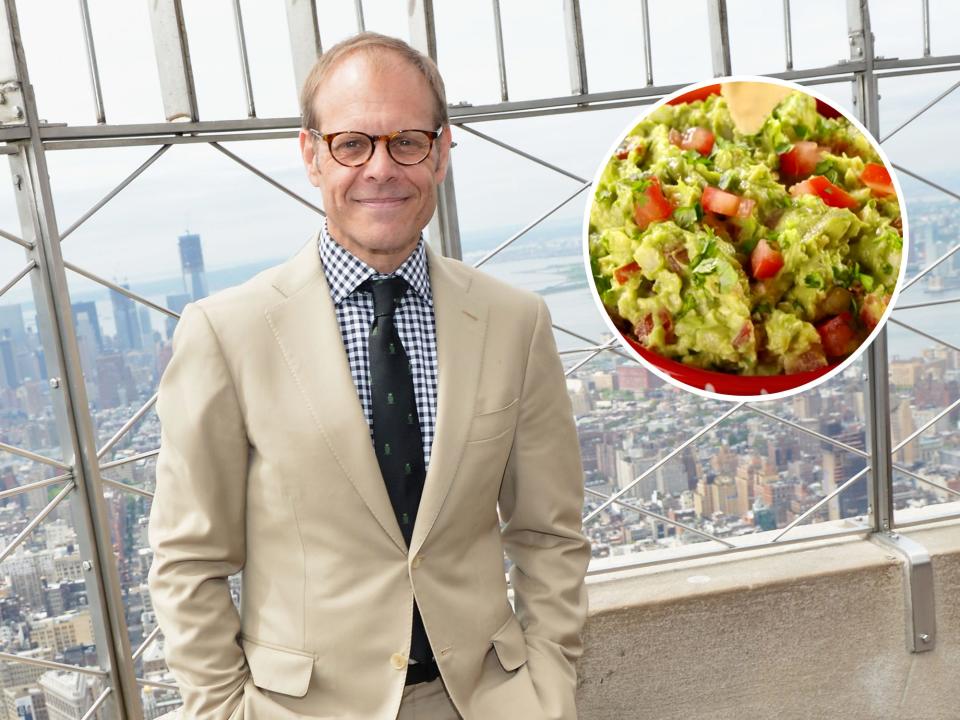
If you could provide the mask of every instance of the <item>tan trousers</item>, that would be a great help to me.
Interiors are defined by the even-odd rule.
[[[406,686],[404,690],[397,720],[462,720],[447,692],[441,678],[437,677],[433,681]]]

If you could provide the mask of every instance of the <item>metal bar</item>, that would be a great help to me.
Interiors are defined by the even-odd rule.
[[[638,568],[646,568],[669,564],[733,555],[743,552],[755,551],[773,545],[767,542],[755,544],[737,545],[731,548],[718,548],[695,553],[676,555],[649,560],[644,560],[599,568],[588,568],[587,576],[596,576]],[[815,537],[804,537],[788,539],[776,543],[775,547],[779,548],[790,545],[820,541],[827,539],[845,538],[854,535],[868,536],[869,528],[862,526],[825,534]],[[649,555],[651,552],[641,552],[637,555]]]
[[[912,478],[918,481],[944,491],[947,493],[960,497],[960,492],[931,480],[900,465],[894,463],[893,467],[894,471]]]
[[[870,470],[870,466],[868,465],[839,486],[786,526],[782,530],[771,542],[775,543],[795,526],[799,525],[825,504],[838,495]]]
[[[88,4],[87,0],[79,0],[83,27],[83,31],[92,91],[94,96],[97,123],[102,124],[106,123],[102,92],[91,23]]]
[[[949,513],[943,515],[905,522],[898,523],[898,530],[915,527],[952,520],[960,520],[960,513]]]
[[[0,288],[0,297],[4,294],[18,283],[19,281],[33,270],[37,265],[36,261],[31,261],[10,280],[1,287]]]
[[[38,129],[40,137],[43,141],[156,136],[163,138],[194,134],[277,130],[281,129],[299,130],[301,123],[299,115],[279,118],[241,118],[230,120],[191,121],[139,123],[103,126],[94,125],[88,126],[44,125]],[[15,134],[12,129],[1,129],[0,134],[0,141],[5,140],[8,133]]]
[[[707,0],[707,14],[710,33],[711,55],[713,71],[715,77],[731,75],[731,64],[728,19],[726,0]]]
[[[143,640],[136,650],[133,652],[131,660],[136,661],[158,636],[161,632],[161,628],[158,624]]]
[[[101,477],[101,481],[103,485],[112,487],[125,492],[130,492],[151,499],[154,497],[154,493],[140,488],[105,477]]]
[[[500,6],[500,0],[493,0],[493,9],[494,25],[497,53],[498,67],[500,83],[500,94],[502,102],[507,102],[509,98],[507,77],[502,30],[502,24]]]
[[[9,557],[9,556],[38,525],[43,521],[76,486],[73,481],[69,481],[47,504],[0,552],[0,564]]]
[[[930,42],[930,25],[929,0],[922,0],[922,14],[923,36],[923,53],[924,57],[929,57],[931,53]]]
[[[558,354],[562,356],[565,355],[569,355],[578,354],[584,352],[589,352],[597,350],[605,350],[611,347],[607,345],[595,345],[586,347],[573,349],[569,350],[564,350],[558,351]]]
[[[651,87],[654,83],[653,76],[652,53],[650,23],[648,0],[641,0],[640,4],[641,10],[641,16],[644,47],[645,71],[645,84]]]
[[[120,466],[158,455],[159,453],[159,449],[154,449],[108,462],[100,465],[101,471],[114,468]]]
[[[81,718],[80,720],[91,720],[96,717],[96,715],[100,707],[105,701],[113,689],[107,686]]]
[[[13,496],[51,485],[60,483],[73,478],[72,472],[68,472],[57,476],[15,487],[0,491],[0,499]]]
[[[738,547],[736,545],[719,537],[698,529],[694,527],[678,521],[673,520],[667,517],[652,511],[647,510],[630,502],[621,499],[616,501],[616,504],[639,513],[669,524],[675,526],[682,528],[709,540],[718,542],[730,548]],[[598,491],[585,487],[584,489],[587,494],[606,499],[608,496]]]
[[[903,305],[896,304],[892,310],[898,311],[923,308],[947,304],[951,304],[960,302],[960,298],[951,298],[947,299]]]
[[[919,329],[902,322],[891,316],[889,317],[889,321],[926,338],[938,344],[953,350],[960,352],[960,346],[955,345],[944,340],[936,337]]]
[[[53,459],[0,441],[0,451],[4,451],[44,464],[63,470],[72,471],[72,465]]]
[[[7,239],[29,250],[33,248],[33,244],[28,242],[13,234],[2,230],[0,230],[0,237]],[[16,154],[16,148],[10,148],[13,150],[13,154]]]
[[[166,315],[179,319],[179,314],[152,301],[117,284],[103,278],[68,261],[63,261],[63,267],[83,276],[91,280],[111,289]]]
[[[955,199],[960,200],[960,195],[911,171],[895,163],[891,163],[897,170],[906,174],[926,184],[931,187],[944,193]]]
[[[242,12],[240,4],[240,0],[233,0],[233,11],[240,59],[243,76],[245,96],[247,104],[247,116],[251,118],[256,117],[254,98],[245,35],[243,25]]]
[[[783,17],[785,45],[786,67],[787,70],[793,70],[793,65],[792,31],[791,24],[791,15],[790,0],[783,0]]]
[[[588,91],[587,72],[581,13],[579,0],[563,0],[563,11],[571,95],[585,95]]]
[[[299,130],[284,130],[286,131],[252,132],[241,134],[220,133],[204,135],[173,135],[162,137],[149,137],[105,139],[57,140],[45,142],[45,148],[49,151],[99,148],[112,147],[126,147],[168,145],[179,145],[218,142],[252,141],[297,138]]]
[[[557,331],[592,344],[598,346],[602,344],[598,341],[589,338],[574,331],[554,323],[552,324],[552,328]],[[637,362],[636,358],[627,354],[622,349],[612,348],[608,351],[615,353],[625,359],[635,363]]]
[[[410,45],[437,62],[436,34],[435,19],[433,0],[410,0],[407,4],[408,24],[410,32]]]
[[[794,422],[760,409],[756,404],[751,403],[747,406],[749,410],[782,424],[786,425],[798,431],[816,438],[824,442],[864,458],[870,458],[869,454],[853,446],[834,439],[828,436]]]
[[[131,173],[64,231],[61,234],[60,238],[61,242],[126,187],[169,149],[171,145],[165,144],[156,151],[135,170]]]
[[[325,216],[325,212],[320,208],[288,188],[251,164],[216,142],[210,142],[210,146],[221,152],[248,170],[310,209],[313,210],[322,216]]]
[[[472,134],[540,165],[581,183],[589,183],[590,181],[551,163],[526,152],[522,150],[475,129],[466,124],[457,125],[460,129]]]
[[[957,81],[946,90],[924,106],[904,122],[880,140],[881,143],[885,142],[898,132],[946,97],[960,86],[960,81]]]
[[[959,244],[950,249],[939,258],[922,270],[915,276],[908,281],[906,281],[901,291],[901,293],[910,287],[958,251],[960,251],[960,244]]]
[[[577,190],[551,209],[526,226],[521,230],[506,240],[474,264],[474,267],[479,267],[503,250],[551,215],[575,198],[586,189],[590,187],[591,183],[587,182]]]
[[[102,459],[105,454],[153,407],[158,397],[158,393],[154,393],[124,424],[107,442],[102,448],[97,451],[97,459]]]
[[[717,426],[741,408],[745,403],[739,402],[678,446],[674,448],[666,455],[648,468],[636,478],[593,511],[584,517],[582,524],[585,525],[599,515],[601,511],[621,497],[650,474],[670,460],[684,449]]]
[[[185,118],[195,122],[199,118],[197,101],[191,65],[188,41],[181,4],[181,0],[152,0],[147,4],[150,18],[154,46],[165,116],[168,121]]]
[[[0,652],[0,661],[25,664],[78,673],[91,676],[104,678],[108,675],[107,671],[91,666],[79,666],[47,660],[17,655],[12,653]]]
[[[317,20],[316,0],[284,0],[291,53],[294,70],[295,91],[298,95],[311,70],[322,52],[321,40]],[[300,122],[299,116],[295,121],[298,127]]]
[[[948,65],[943,65],[935,63],[905,63],[906,69],[875,71],[875,74],[878,79],[885,79],[918,75],[930,76],[937,73],[950,73],[960,71],[960,62],[955,62]]]
[[[598,355],[619,342],[615,339],[612,339],[608,344],[608,345],[592,352],[586,357],[576,363],[564,372],[564,377],[569,377],[574,372]]]
[[[142,686],[162,688],[177,691],[179,691],[179,687],[175,684],[141,678],[136,678],[136,682]]]
[[[908,652],[926,652],[934,649],[936,644],[936,619],[933,569],[929,552],[917,541],[897,533],[884,532],[873,534],[869,539],[887,550],[891,550],[903,558],[906,623],[907,628],[906,637]]]
[[[365,24],[362,0],[355,0],[354,4],[355,8],[355,15],[357,26],[357,32],[365,32]]]
[[[960,398],[958,398],[939,413],[925,423],[907,437],[892,448],[891,453],[896,453],[911,442],[958,406],[960,406]]]

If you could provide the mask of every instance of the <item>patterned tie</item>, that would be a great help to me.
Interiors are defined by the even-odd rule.
[[[394,321],[394,311],[399,305],[408,286],[403,278],[395,276],[382,279],[371,279],[365,283],[374,295],[374,318],[368,341],[372,403],[373,437],[375,452],[402,535],[409,547],[425,480],[425,465],[420,424],[417,411],[411,364],[399,338]],[[419,662],[428,662],[432,655],[419,612],[415,602],[410,656]]]

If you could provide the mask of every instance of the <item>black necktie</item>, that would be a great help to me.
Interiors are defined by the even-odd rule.
[[[368,342],[372,404],[373,437],[375,452],[402,535],[409,547],[425,480],[425,463],[411,365],[395,327],[394,314],[408,286],[403,277],[392,277],[366,281],[374,296],[374,318]],[[413,631],[410,656],[419,662],[428,662],[432,656],[418,608],[414,603]]]

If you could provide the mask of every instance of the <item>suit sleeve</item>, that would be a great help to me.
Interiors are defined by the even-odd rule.
[[[575,662],[582,652],[581,631],[586,617],[587,599],[584,577],[590,556],[589,542],[582,533],[583,476],[578,439],[563,369],[555,344],[548,309],[540,297],[527,360],[514,443],[506,468],[500,495],[503,541],[506,553],[513,562],[510,574],[518,616],[524,629],[528,650],[528,668],[546,719],[565,720],[576,717],[574,698],[576,686]]]
[[[244,653],[238,642],[240,619],[229,592],[228,577],[242,569],[245,556],[245,492],[248,456],[248,441],[238,399],[216,335],[202,307],[188,303],[175,330],[172,356],[159,385],[157,411],[161,421],[161,443],[156,468],[156,487],[150,515],[148,537],[154,556],[148,579],[153,606],[164,635],[166,661],[179,686],[183,701],[183,717],[199,720],[226,720],[242,701],[243,686],[248,674]]]

